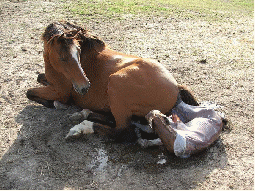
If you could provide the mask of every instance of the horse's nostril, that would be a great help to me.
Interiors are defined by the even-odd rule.
[[[89,88],[82,88],[81,91],[82,96],[83,95],[87,93]]]
[[[73,87],[76,92],[81,95],[83,95],[87,93],[90,87],[90,83],[86,86],[79,86],[74,83],[73,82]]]
[[[84,87],[80,89],[81,94],[83,95],[87,93],[90,87],[90,82],[87,87]]]

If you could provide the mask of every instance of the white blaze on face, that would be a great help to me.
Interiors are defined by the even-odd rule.
[[[76,44],[73,44],[70,49],[70,54],[71,52],[72,57],[77,63],[79,67],[79,68],[84,75],[84,72],[81,66],[80,62],[80,58],[79,49]],[[85,76],[87,80],[88,80],[86,76]]]
[[[80,60],[79,57],[78,47],[74,44],[73,44],[70,51],[71,51],[72,58],[73,58],[78,64]]]

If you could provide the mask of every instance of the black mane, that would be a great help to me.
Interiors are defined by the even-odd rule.
[[[75,39],[79,41],[81,44],[81,46],[84,46],[90,49],[94,47],[95,43],[96,43],[102,46],[105,46],[105,43],[100,39],[98,37],[91,34],[86,30],[79,26],[72,24],[68,22],[55,22],[47,26],[44,33],[43,32],[42,39],[47,43],[51,43],[54,38],[57,37],[57,38],[62,37],[62,41],[64,39],[65,44],[69,44],[71,39]]]

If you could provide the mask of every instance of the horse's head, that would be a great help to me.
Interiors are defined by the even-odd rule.
[[[76,36],[70,33],[70,34],[63,33],[61,34],[57,34],[52,37],[51,38],[47,43],[50,62],[53,68],[57,71],[62,73],[65,77],[71,81],[76,92],[82,95],[84,95],[88,90],[90,86],[90,84],[89,80],[86,76],[81,66],[80,60],[80,56],[81,52],[79,41],[76,37]]]

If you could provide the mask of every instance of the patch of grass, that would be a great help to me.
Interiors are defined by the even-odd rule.
[[[98,17],[115,18],[119,19],[125,15],[137,15],[141,14],[147,16],[145,15],[166,16],[171,16],[185,18],[195,18],[199,17],[208,20],[221,20],[223,16],[233,17],[240,15],[247,15],[252,16],[254,9],[254,4],[253,0],[156,0],[132,0],[134,1],[126,0],[72,0],[70,1],[65,1],[65,8],[75,14],[84,15],[88,19]]]

